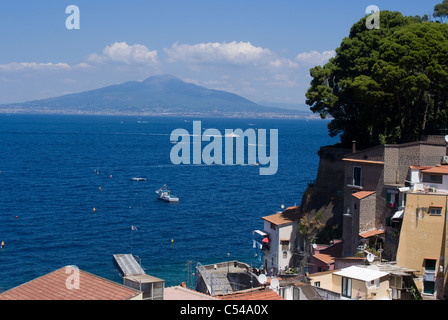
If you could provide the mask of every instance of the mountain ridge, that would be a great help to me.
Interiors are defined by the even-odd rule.
[[[153,76],[141,81],[129,81],[119,84],[115,84],[96,89],[89,90],[78,93],[73,93],[51,98],[35,100],[25,102],[0,105],[0,111],[7,112],[28,113],[97,114],[162,115],[208,115],[232,116],[257,115],[261,116],[288,115],[295,117],[304,117],[303,112],[291,110],[287,110],[261,105],[236,94],[225,91],[207,88],[188,82],[183,81],[172,75],[166,74]]]

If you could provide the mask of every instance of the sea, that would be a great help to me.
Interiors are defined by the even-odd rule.
[[[187,283],[189,287],[194,287],[194,271],[197,263],[206,264],[237,260],[255,267],[261,266],[260,256],[254,254],[253,231],[264,227],[262,217],[280,212],[283,207],[300,205],[304,191],[316,177],[319,159],[317,153],[321,146],[337,143],[339,139],[328,137],[327,120],[246,119],[167,117],[44,115],[2,114],[0,118],[0,241],[5,243],[0,252],[0,293],[63,267],[69,265],[122,284],[122,277],[113,262],[113,254],[131,253],[138,258],[146,273],[165,280],[165,287]],[[175,144],[171,143],[170,136],[174,129],[184,129],[193,134],[193,121],[200,121],[203,129],[214,128],[225,134],[225,129],[266,129],[269,135],[270,129],[278,129],[278,169],[275,175],[260,175],[260,166],[249,164],[242,165],[172,164],[170,154]],[[155,191],[165,184],[180,199],[178,203],[169,203],[158,200]],[[134,177],[145,178],[147,181],[132,181]],[[202,142],[203,149],[208,142]]]

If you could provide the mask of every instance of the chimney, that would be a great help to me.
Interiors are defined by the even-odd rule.
[[[356,153],[356,140],[353,140],[352,143],[352,153]]]

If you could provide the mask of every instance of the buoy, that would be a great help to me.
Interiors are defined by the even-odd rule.
[[[94,212],[96,212],[96,208],[94,206],[93,211]]]
[[[174,239],[171,239],[171,243],[173,246],[174,240]]]
[[[2,241],[1,244],[1,249],[3,249],[5,245],[4,241]]]
[[[112,178],[112,174],[110,174],[110,178]]]
[[[99,191],[101,191],[101,187],[99,187]]]

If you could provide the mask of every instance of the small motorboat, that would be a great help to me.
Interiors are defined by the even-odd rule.
[[[146,178],[134,177],[130,179],[133,181],[146,181]]]
[[[179,198],[172,196],[170,190],[168,190],[166,185],[163,186],[163,187],[158,190],[154,191],[158,194],[158,199],[168,202],[178,202],[179,200]]]

